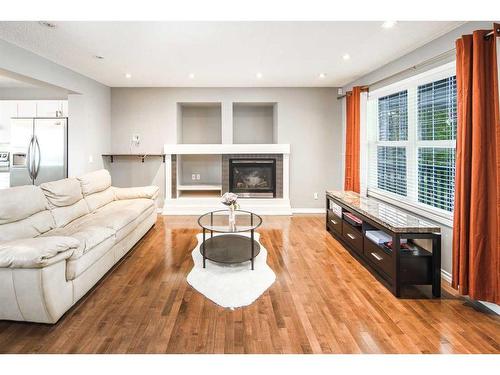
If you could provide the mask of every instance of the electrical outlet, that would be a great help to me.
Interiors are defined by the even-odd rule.
[[[192,174],[192,180],[196,180],[196,174]]]
[[[313,195],[315,200],[319,199],[318,198],[318,194],[316,191]]]
[[[134,143],[137,147],[140,143],[140,135],[138,134],[134,134],[132,137],[132,143]]]
[[[201,177],[200,174],[196,174],[196,180],[200,180]]]

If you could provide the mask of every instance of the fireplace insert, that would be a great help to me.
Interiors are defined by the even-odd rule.
[[[276,198],[276,159],[229,159],[229,188],[231,192],[238,194],[239,197],[246,198]]]

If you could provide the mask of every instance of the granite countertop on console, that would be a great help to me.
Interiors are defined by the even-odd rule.
[[[392,205],[373,198],[363,197],[357,193],[350,191],[328,191],[327,189],[326,194],[338,200],[346,206],[357,212],[386,227],[390,230],[396,233],[440,233],[441,229],[438,225],[422,219],[408,213],[404,210]]]

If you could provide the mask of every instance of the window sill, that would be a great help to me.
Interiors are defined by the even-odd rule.
[[[453,214],[443,214],[439,212],[435,212],[431,209],[424,208],[419,205],[414,204],[397,199],[378,191],[371,189],[369,189],[367,193],[368,196],[372,197],[391,204],[400,208],[408,211],[424,218],[435,222],[441,225],[451,228],[453,227]]]

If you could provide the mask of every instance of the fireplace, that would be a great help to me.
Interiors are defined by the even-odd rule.
[[[229,159],[229,191],[238,194],[239,197],[246,198],[276,198],[276,159]]]

